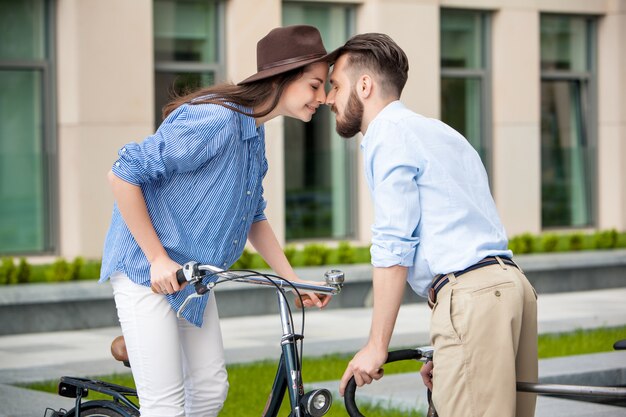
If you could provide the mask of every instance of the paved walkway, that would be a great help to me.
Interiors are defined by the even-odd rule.
[[[89,330],[31,334],[0,337],[0,417],[42,416],[45,406],[71,408],[72,401],[51,394],[37,393],[12,386],[11,384],[58,378],[63,375],[81,376],[106,374],[127,371],[110,357],[109,348],[111,340],[121,332],[117,327]],[[539,333],[560,332],[626,324],[626,288],[604,290],[540,295],[538,307]],[[312,311],[306,315],[306,341],[303,354],[313,356],[337,352],[353,352],[363,345],[369,328],[371,309],[338,309],[323,311]],[[243,362],[277,357],[280,352],[279,344],[281,329],[278,315],[231,318],[221,320],[228,362]],[[429,310],[425,303],[402,305],[391,347],[420,346],[428,343],[428,330]],[[571,410],[587,410],[594,406],[593,415],[610,417],[626,415],[624,408],[592,405],[564,400],[542,399],[539,404],[537,416],[577,416]],[[618,360],[622,365],[626,363],[626,357],[620,356]],[[393,383],[392,377],[382,379]],[[403,381],[404,387],[414,385]],[[299,315],[295,320],[299,327]]]

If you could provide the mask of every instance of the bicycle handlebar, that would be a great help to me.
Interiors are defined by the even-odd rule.
[[[386,363],[390,363],[398,361],[414,359],[415,360],[429,360],[432,356],[433,348],[429,347],[421,347],[423,348],[410,349],[406,349],[395,351],[389,351]],[[356,405],[355,396],[357,386],[354,377],[351,377],[346,387],[344,394],[344,403],[349,416],[352,417],[365,417],[360,411]]]
[[[209,265],[204,265],[193,262],[189,262],[176,272],[176,277],[179,284],[187,282],[192,282],[200,280],[207,273],[224,278],[230,281],[277,287],[287,290],[291,290],[296,289],[306,291],[312,291],[318,293],[335,295],[340,291],[344,281],[344,276],[343,272],[337,270],[333,270],[326,272],[325,277],[327,285],[319,285],[300,282],[295,282],[280,278],[269,280],[261,274],[258,276],[242,276],[230,271],[224,270],[215,266]]]

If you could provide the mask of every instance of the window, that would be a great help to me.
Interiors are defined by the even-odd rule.
[[[319,107],[311,122],[306,123],[290,118],[285,118],[284,130],[286,229],[286,240],[320,238],[344,239],[353,236],[355,220],[352,215],[355,198],[354,193],[354,184],[356,141],[342,139],[335,131],[335,117],[325,105]],[[330,51],[340,46],[354,33],[354,6],[292,2],[284,2],[283,7],[283,25],[308,24],[317,27],[321,32],[325,47]]]
[[[50,199],[52,164],[53,129],[52,124],[52,71],[51,48],[53,31],[51,27],[53,5],[47,0],[25,0],[17,2],[6,0],[0,0],[0,100],[0,253],[10,254],[47,252],[52,249],[51,226],[52,213]]]
[[[593,186],[595,179],[595,118],[593,110],[595,79],[595,20],[587,17],[548,15],[542,15],[540,24],[541,54],[541,153],[542,183],[542,227],[578,227],[591,226],[593,222]]]
[[[440,16],[441,32],[440,52],[441,62],[441,117],[443,121],[465,136],[479,154],[488,172],[490,167],[490,115],[489,87],[490,89],[488,49],[487,44],[489,26],[489,16],[487,12],[443,9]]]
[[[162,107],[170,101],[172,93],[182,94],[188,91],[211,85],[224,76],[223,61],[223,2],[216,0],[154,0],[154,50],[155,72],[155,122],[158,127],[162,119]]]

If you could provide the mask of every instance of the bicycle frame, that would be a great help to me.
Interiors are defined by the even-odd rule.
[[[281,347],[282,351],[277,371],[269,397],[262,415],[264,417],[276,417],[281,405],[286,391],[288,391],[292,412],[296,416],[300,416],[300,400],[304,394],[301,372],[300,369],[296,369],[297,357],[297,343],[303,336],[294,334],[293,325],[288,310],[287,303],[284,296],[277,289],[277,294],[280,312],[281,322],[283,334],[281,340]]]
[[[194,262],[188,262],[177,274],[178,283],[187,282],[195,287],[196,291],[187,298],[178,311],[178,316],[192,298],[206,296],[217,283],[229,281],[244,282],[275,287],[276,290],[282,329],[281,346],[282,351],[272,388],[262,416],[267,417],[276,417],[279,411],[286,393],[288,393],[290,404],[290,417],[320,417],[328,411],[332,402],[331,392],[325,389],[317,389],[304,394],[297,344],[305,336],[295,333],[290,310],[285,292],[289,290],[301,290],[331,295],[339,293],[344,282],[344,275],[341,271],[331,270],[325,274],[326,286],[303,283],[295,283],[267,274],[263,274],[252,271],[241,271],[250,275],[240,276],[230,271],[225,271],[211,265],[200,265]],[[59,386],[59,395],[75,399],[75,407],[69,411],[46,409],[46,416],[79,416],[83,409],[97,407],[116,412],[117,414],[131,417],[139,414],[139,407],[128,399],[127,395],[137,396],[135,390],[125,387],[100,381],[82,378],[62,377]],[[114,400],[101,400],[82,402],[89,390],[101,392],[111,396]],[[225,279],[221,281],[201,282],[207,274]]]
[[[572,399],[579,397],[593,398],[608,403],[620,401],[622,404],[626,399],[626,387],[595,386],[579,385],[549,384],[539,383],[517,382],[517,391],[549,396],[565,396]],[[434,352],[433,348],[429,346],[412,349],[407,349],[395,351],[389,351],[386,363],[407,360],[418,360],[424,362],[431,360]],[[357,387],[353,376],[347,384],[345,392],[344,401],[348,415],[352,417],[365,417],[360,411],[355,401],[355,395]],[[429,408],[427,414],[428,417],[437,417],[437,414],[430,400],[430,392],[428,392]],[[614,347],[621,346],[619,341]]]

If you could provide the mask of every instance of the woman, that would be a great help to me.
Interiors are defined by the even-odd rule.
[[[184,262],[191,260],[228,268],[240,257],[247,239],[276,273],[291,280],[300,281],[289,264],[265,216],[262,181],[267,169],[264,145],[264,122],[281,115],[309,121],[319,105],[325,102],[324,84],[328,73],[325,50],[318,30],[310,26],[298,25],[273,30],[257,43],[257,73],[236,85],[229,84],[206,88],[174,100],[164,108],[164,121],[155,133],[139,144],[131,143],[122,148],[109,176],[116,203],[105,244],[101,280],[111,279],[118,313],[138,393],[142,416],[216,416],[222,407],[228,388],[221,335],[214,295],[196,299],[183,311],[183,319],[176,318],[176,311],[193,288],[179,286],[174,275]],[[304,305],[324,307],[330,301],[308,293]]]

